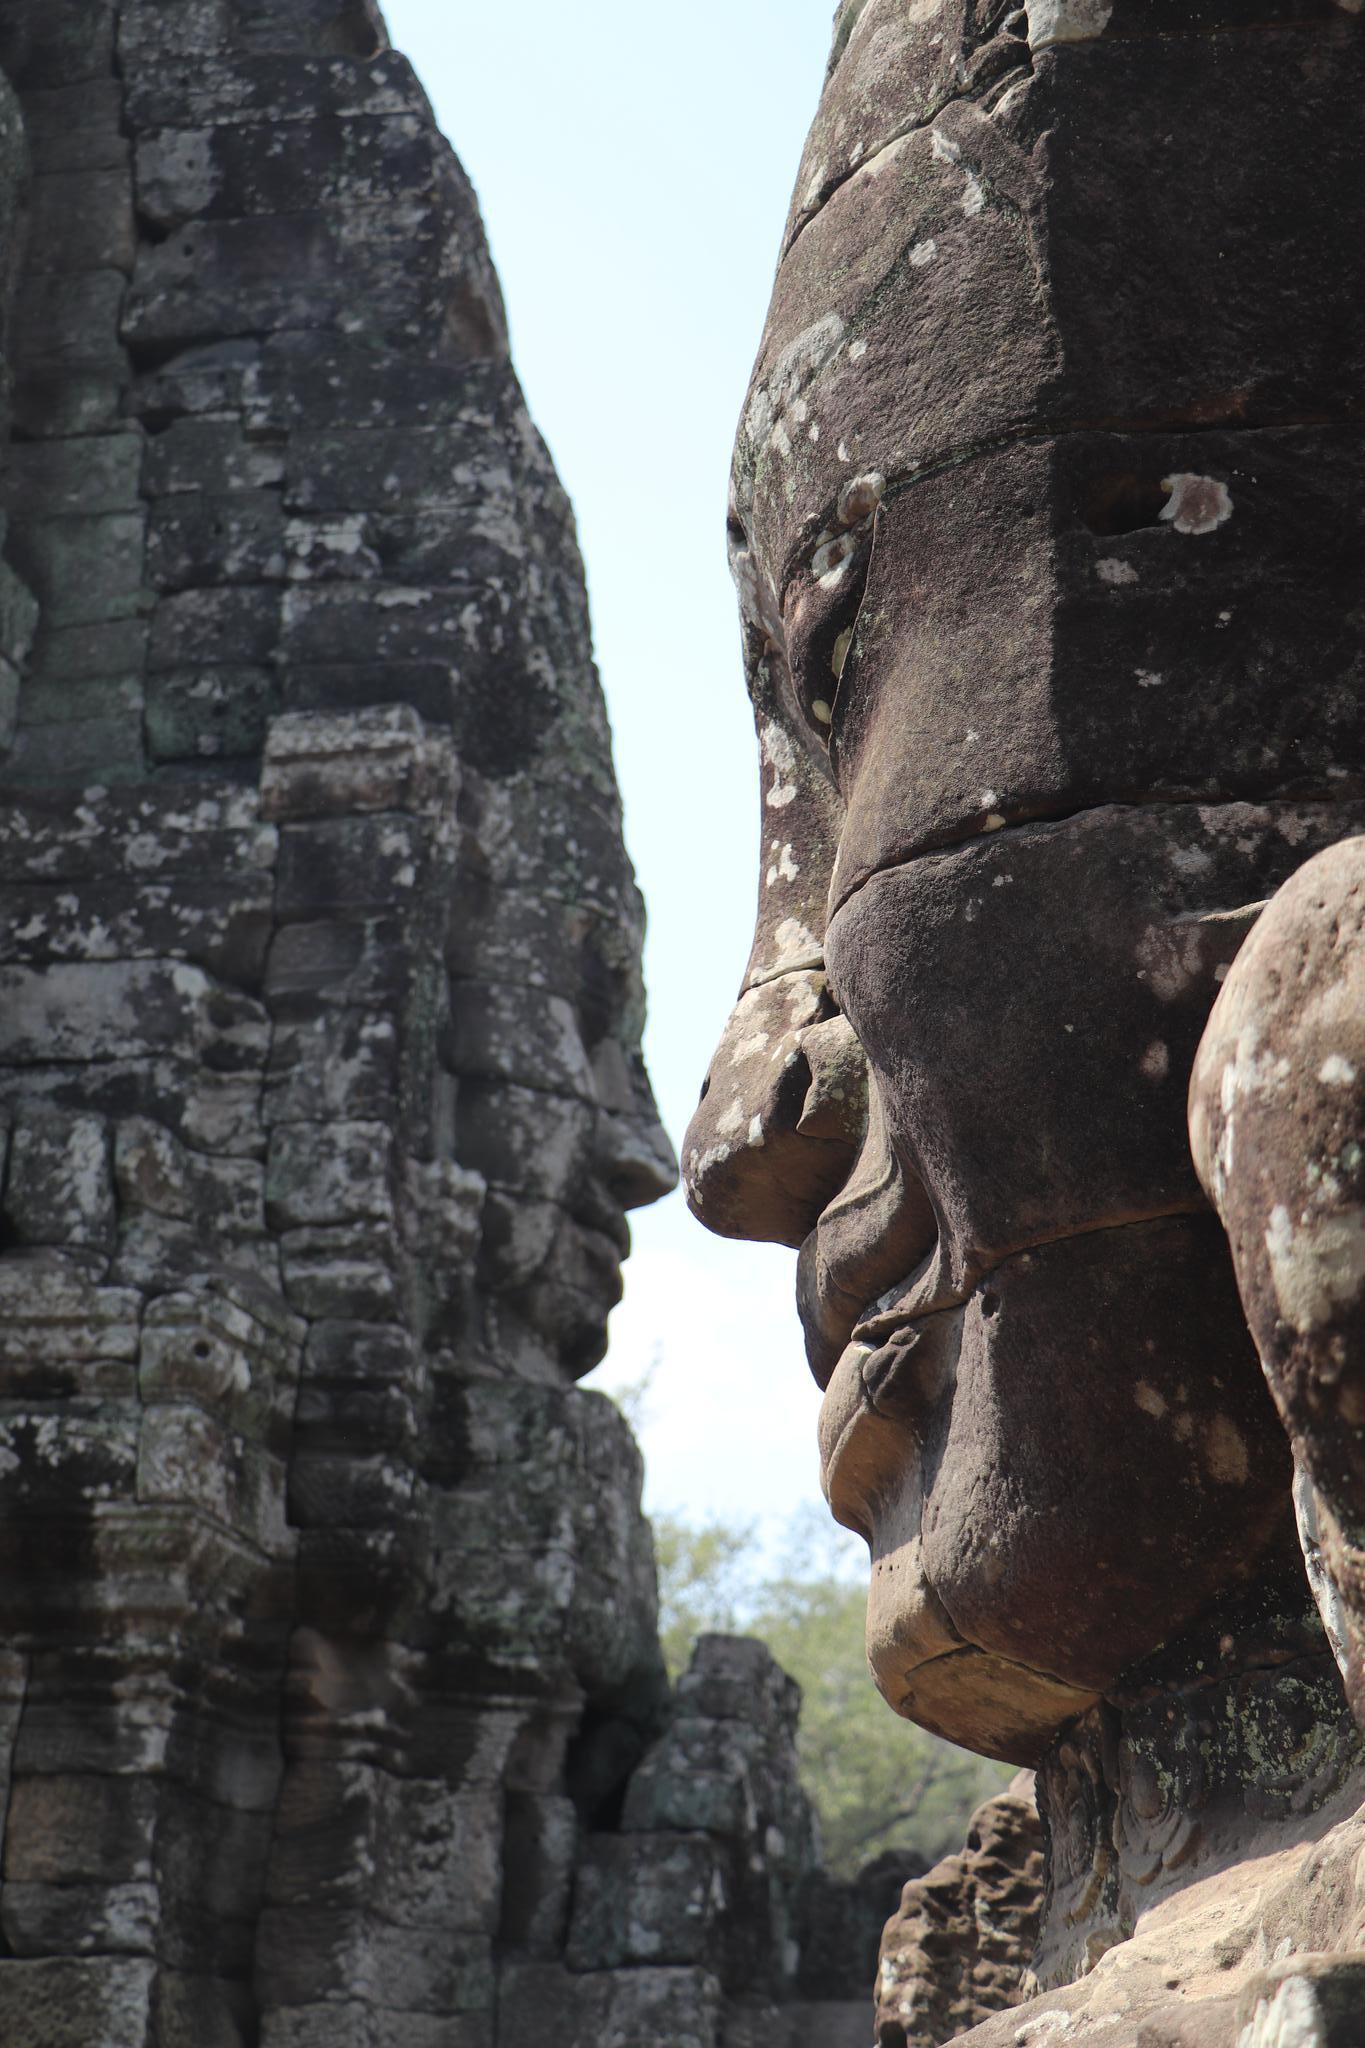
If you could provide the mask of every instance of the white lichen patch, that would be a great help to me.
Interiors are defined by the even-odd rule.
[[[937,244],[933,238],[927,238],[914,245],[909,253],[909,263],[916,268],[924,268],[934,260],[937,253]]]
[[[841,489],[836,509],[839,523],[846,528],[863,525],[873,517],[884,495],[886,486],[884,475],[877,470],[850,479]]]
[[[1318,1497],[1308,1472],[1296,1467],[1293,1495],[1298,1533],[1308,1579],[1334,1657],[1344,1677],[1347,1673],[1349,1650],[1349,1626],[1343,1601],[1322,1552]],[[1361,1873],[1358,1865],[1357,1888],[1361,1887]]]
[[[1145,1077],[1154,1081],[1164,1081],[1170,1072],[1170,1056],[1168,1047],[1163,1041],[1152,1041],[1143,1054],[1140,1063],[1140,1070]]]
[[[1238,2036],[1236,2048],[1326,2048],[1328,2036],[1314,1988],[1304,1976],[1289,1977],[1280,1985],[1273,1999],[1262,2000]]]
[[[1143,669],[1137,669],[1134,674],[1139,688],[1148,689],[1162,687],[1166,679],[1160,673]]]
[[[1054,44],[1092,40],[1099,37],[1107,26],[1113,11],[1113,0],[1030,0],[1027,9],[1029,46],[1035,53]]]
[[[777,955],[773,965],[776,972],[788,972],[823,967],[823,961],[819,942],[804,923],[794,917],[781,921],[772,936]]]
[[[1175,473],[1162,480],[1162,488],[1170,495],[1160,514],[1162,520],[1172,525],[1176,532],[1186,535],[1200,535],[1213,532],[1232,516],[1233,503],[1225,485],[1219,479],[1193,473]]]
[[[1235,1423],[1228,1416],[1216,1415],[1205,1424],[1203,1435],[1203,1460],[1207,1471],[1216,1484],[1245,1485],[1250,1475],[1250,1459],[1245,1439]]]
[[[1201,933],[1196,926],[1148,927],[1138,945],[1139,979],[1145,980],[1159,999],[1164,1002],[1173,1001],[1205,971],[1205,949]]]
[[[780,881],[794,881],[799,876],[799,866],[794,857],[791,845],[786,843],[780,850],[767,870],[765,879],[767,887],[772,888]]]
[[[1052,2044],[1063,2042],[1074,2034],[1078,2016],[1054,2008],[1027,2021],[1016,2030],[1014,2038],[1018,2048],[1052,2048]]]
[[[780,354],[763,382],[753,392],[745,415],[744,432],[756,445],[770,444],[784,416],[844,338],[845,324],[841,316],[831,312],[796,336]]]
[[[811,572],[820,588],[827,591],[836,588],[847,572],[849,564],[856,550],[856,541],[847,533],[831,534],[827,532],[820,536],[811,558]]]
[[[1284,1319],[1306,1334],[1332,1319],[1339,1310],[1357,1299],[1365,1282],[1365,1212],[1355,1208],[1321,1218],[1301,1217],[1296,1225],[1283,1204],[1274,1207],[1264,1238],[1277,1300]]]
[[[1096,562],[1096,573],[1102,582],[1116,587],[1135,584],[1139,581],[1137,570],[1132,564],[1117,557],[1105,557]]]
[[[970,217],[983,211],[986,200],[985,189],[975,171],[962,164],[960,146],[951,138],[936,128],[932,131],[932,154],[936,161],[959,168],[965,181],[964,190],[959,202],[962,212]],[[916,261],[912,251],[911,262]]]
[[[798,788],[793,778],[797,765],[796,749],[790,735],[779,724],[768,722],[759,731],[760,749],[763,766],[773,771],[773,781],[764,791],[764,802],[769,809],[780,810],[790,805],[798,796]]]
[[[1318,1079],[1323,1085],[1333,1087],[1350,1086],[1356,1081],[1356,1068],[1341,1054],[1331,1054],[1323,1062],[1318,1073]]]
[[[737,1095],[722,1115],[717,1119],[715,1127],[717,1134],[722,1137],[731,1137],[743,1128],[746,1120],[745,1106],[742,1097]]]

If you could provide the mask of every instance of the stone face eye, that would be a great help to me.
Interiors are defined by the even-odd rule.
[[[784,634],[796,708],[823,749],[828,749],[833,730],[837,698],[852,645],[857,616],[865,593],[872,549],[871,520],[861,527],[821,538],[807,567],[788,585],[784,605]]]

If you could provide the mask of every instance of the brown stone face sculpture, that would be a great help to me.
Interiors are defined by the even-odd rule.
[[[1365,822],[1359,634],[1347,600],[1363,522],[1356,428],[1359,410],[1361,329],[1348,313],[1365,252],[1352,116],[1365,84],[1363,24],[1337,6],[1228,0],[1191,9],[1059,0],[1014,11],[955,0],[869,0],[844,7],[736,447],[730,533],[764,767],[761,909],[748,973],[683,1149],[690,1203],[712,1229],[799,1245],[798,1293],[812,1369],[823,1387],[823,1477],[835,1514],[870,1543],[869,1649],[880,1686],[896,1709],[961,1742],[1025,1764],[1127,1672],[1250,1588],[1297,1573],[1289,1458],[1248,1337],[1224,1243],[1188,1159],[1185,1086],[1211,1003],[1259,904],[1315,851]]]
[[[1300,1531],[1311,1582],[1358,1721],[1365,1716],[1365,1083],[1365,839],[1353,838],[1321,852],[1286,883],[1261,916],[1223,987],[1200,1047],[1190,1090],[1191,1140],[1201,1180],[1227,1228],[1247,1318],[1294,1451]]]

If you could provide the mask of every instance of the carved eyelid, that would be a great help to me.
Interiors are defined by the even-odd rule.
[[[818,619],[815,627],[806,637],[799,684],[796,664],[790,665],[793,693],[804,725],[819,741],[827,757],[846,665],[868,591],[879,526],[880,503],[876,503],[866,519],[837,533],[828,530],[807,564],[802,585],[792,578],[783,594],[784,615],[791,596],[799,590],[809,598],[812,584],[818,586],[823,580],[819,572],[822,555],[842,549],[824,574],[848,580],[842,593]],[[819,694],[819,679],[810,678],[805,655],[813,644],[823,648],[831,670],[826,696]],[[830,639],[831,627],[839,628]]]
[[[834,696],[831,701],[831,742],[834,734],[834,721],[837,716],[848,657],[851,653],[871,585],[873,565],[883,524],[882,507],[880,503],[875,511],[862,575],[857,604],[848,628],[848,645],[836,679]]]

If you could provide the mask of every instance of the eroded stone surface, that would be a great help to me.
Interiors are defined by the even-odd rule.
[[[1361,1375],[1365,1367],[1365,1212],[1362,1208],[1362,1074],[1365,1070],[1365,1006],[1362,1002],[1361,936],[1365,896],[1365,841],[1353,837],[1320,853],[1290,879],[1264,910],[1231,970],[1202,1040],[1190,1088],[1191,1138],[1196,1166],[1228,1232],[1248,1321],[1294,1448],[1301,1533],[1319,1603],[1358,1713],[1365,1709],[1365,1609],[1362,1604],[1365,1515]]]
[[[906,1884],[898,1911],[888,1923],[882,1941],[877,1984],[877,2048],[932,2048],[957,2036],[991,2011],[1008,2009],[1022,2000],[1035,1945],[1042,1903],[1042,1834],[1031,1780],[1025,1775],[1004,1793],[982,1805],[973,1817],[963,1851]]]

